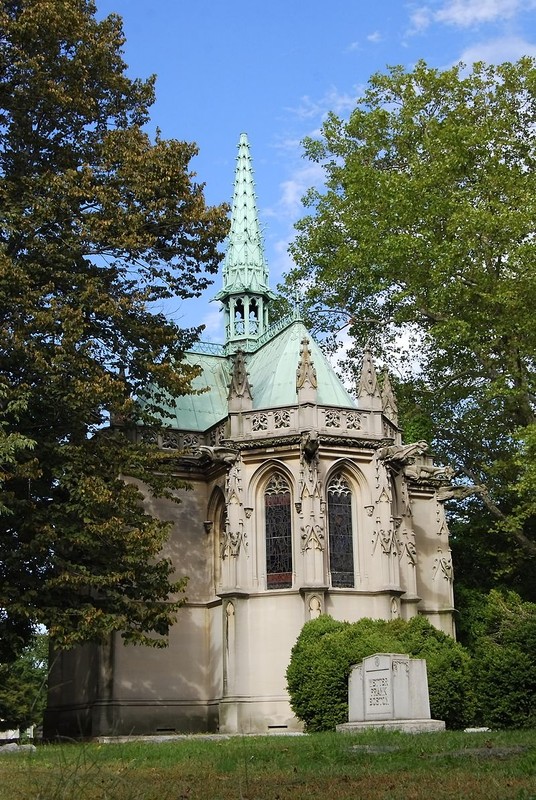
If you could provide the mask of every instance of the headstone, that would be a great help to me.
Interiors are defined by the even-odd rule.
[[[425,659],[410,659],[407,655],[379,653],[363,659],[362,663],[353,667],[349,679],[349,722],[336,727],[338,731],[360,730],[372,727],[384,727],[412,732],[444,730],[445,722],[431,719],[428,690],[426,663]]]

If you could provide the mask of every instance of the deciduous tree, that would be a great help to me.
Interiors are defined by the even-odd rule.
[[[154,493],[171,492],[176,484],[168,461],[151,446],[136,443],[127,430],[137,424],[162,424],[162,401],[188,391],[195,371],[180,360],[199,330],[181,330],[159,310],[164,299],[194,297],[207,286],[220,261],[218,246],[227,231],[225,207],[209,207],[189,163],[197,151],[193,144],[149,136],[145,129],[154,95],[154,80],[129,79],[122,54],[124,40],[120,18],[114,14],[98,22],[92,0],[2,0],[0,7],[0,504],[0,661],[18,652],[37,622],[45,624],[55,645],[61,647],[119,630],[131,641],[162,641],[152,634],[165,634],[180,603],[182,579],[160,553],[169,528],[144,512],[138,488],[122,476],[141,478]]]
[[[298,223],[298,235],[292,249],[297,265],[288,282],[305,286],[309,309],[332,330],[352,319],[349,330],[360,346],[367,339],[374,340],[381,354],[404,341],[406,362],[401,375],[411,425],[431,430],[437,456],[455,465],[461,477],[489,489],[482,499],[509,545],[533,559],[536,555],[534,501],[529,487],[534,485],[534,467],[527,468],[534,450],[536,272],[534,268],[536,241],[536,63],[530,58],[493,67],[477,63],[470,72],[462,64],[441,72],[420,62],[410,73],[400,66],[373,77],[347,122],[331,114],[324,124],[319,138],[305,140],[305,155],[325,168],[325,188],[311,190],[304,200],[311,213]],[[345,314],[319,315],[318,309],[342,309]]]

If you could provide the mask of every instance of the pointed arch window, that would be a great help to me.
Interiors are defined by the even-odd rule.
[[[354,559],[352,505],[352,493],[349,483],[341,473],[337,473],[330,481],[327,489],[328,511],[329,557],[331,580],[331,586],[340,588],[354,587]]]
[[[270,480],[266,487],[264,495],[265,521],[266,556],[267,589],[283,588],[290,588],[292,584],[292,547],[291,524],[291,499],[290,486],[283,476],[275,473]]]

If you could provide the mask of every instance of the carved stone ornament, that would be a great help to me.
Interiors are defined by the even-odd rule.
[[[363,355],[363,359],[357,394],[358,397],[366,396],[375,397],[380,397],[376,372],[372,357],[372,353],[368,344],[365,348]]]
[[[486,487],[482,485],[469,485],[465,486],[447,486],[439,488],[437,492],[437,500],[440,502],[444,502],[451,499],[462,500],[473,495],[483,495],[487,493]]]
[[[245,534],[240,530],[234,530],[228,529],[222,534],[221,547],[221,557],[223,561],[227,557],[236,557],[239,555],[242,544],[245,543]]]
[[[346,412],[346,426],[347,430],[361,430],[362,426],[362,419],[360,414],[356,412]]]
[[[269,423],[268,422],[268,417],[266,413],[259,412],[259,413],[253,415],[252,420],[252,430],[255,432],[268,430]]]
[[[377,528],[375,529],[373,543],[373,553],[376,549],[379,541],[383,554],[388,555],[398,555],[397,545],[394,528],[381,529]]]
[[[241,466],[242,462],[241,458],[234,460],[231,465],[226,477],[226,484],[225,491],[227,504],[233,501],[234,497],[237,503],[241,503],[242,483]]]
[[[301,437],[300,446],[303,456],[310,462],[317,454],[320,442],[318,432],[313,430],[303,433]]]
[[[212,446],[200,445],[195,452],[200,455],[205,456],[215,463],[224,463],[228,465],[233,465],[239,455],[239,451],[230,447],[218,446]]]
[[[438,549],[438,555],[436,556],[432,570],[434,580],[439,576],[448,581],[453,582],[453,566],[450,551],[445,555],[439,547]]]
[[[436,531],[438,536],[448,536],[449,532],[447,523],[446,519],[445,510],[443,504],[439,502],[436,497],[436,516],[437,524]]]
[[[417,560],[417,550],[415,542],[415,535],[413,530],[402,525],[397,534],[397,546],[400,559],[406,557],[408,566],[415,567]]]
[[[249,383],[248,375],[245,364],[245,352],[240,348],[236,353],[233,363],[233,367],[229,389],[228,399],[239,398],[243,398],[252,399],[251,387]]]
[[[303,503],[306,498],[320,498],[321,490],[321,480],[319,474],[319,459],[316,450],[308,457],[306,447],[302,447],[300,462],[300,474],[298,492],[299,500]]]
[[[395,394],[390,380],[388,371],[386,369],[383,374],[383,383],[381,392],[382,402],[382,408],[385,415],[388,419],[396,425],[398,424],[398,408]]]
[[[428,449],[428,444],[424,441],[417,442],[404,445],[394,445],[380,448],[378,451],[378,458],[382,460],[388,465],[392,465],[401,466],[412,462],[415,456],[424,454]]]
[[[448,466],[436,466],[424,464],[411,464],[404,467],[403,472],[406,478],[416,481],[429,480],[438,480],[449,481],[455,476],[455,470]]]
[[[300,359],[296,374],[296,388],[299,389],[303,388],[307,384],[313,388],[317,388],[317,378],[316,371],[314,367],[314,363],[311,358],[311,351],[309,347],[309,339],[305,337],[301,340]]]
[[[289,411],[285,409],[281,410],[275,410],[273,415],[274,423],[274,428],[276,429],[289,428],[291,424],[291,419]]]
[[[309,615],[310,619],[318,618],[322,613],[322,600],[316,595],[314,595],[309,598],[308,607]]]
[[[161,449],[179,449],[180,445],[180,436],[178,432],[169,429],[165,429],[162,433],[161,440]]]
[[[309,549],[315,549],[321,551],[324,549],[324,531],[321,525],[315,524],[317,525],[308,525],[301,528],[302,532],[301,538],[302,540],[301,548],[302,552],[306,552]]]

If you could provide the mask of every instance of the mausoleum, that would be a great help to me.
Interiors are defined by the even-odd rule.
[[[453,635],[452,565],[442,495],[450,477],[449,469],[434,466],[424,442],[403,444],[395,397],[387,375],[379,382],[370,350],[364,352],[359,383],[349,393],[296,313],[271,325],[270,308],[273,298],[258,219],[248,138],[240,135],[230,231],[223,272],[223,286],[216,296],[225,316],[225,342],[198,344],[186,358],[202,369],[195,386],[205,392],[178,398],[164,432],[136,431],[139,437],[153,437],[158,446],[176,453],[177,473],[192,485],[179,506],[164,499],[146,498],[149,511],[175,523],[166,551],[176,565],[178,576],[189,575],[186,600],[165,650],[125,646],[118,634],[105,645],[88,645],[60,655],[52,665],[45,735],[84,736],[200,731],[256,733],[301,728],[290,707],[284,678],[292,647],[305,621],[324,613],[341,620],[410,618],[420,613],[439,629]]]

